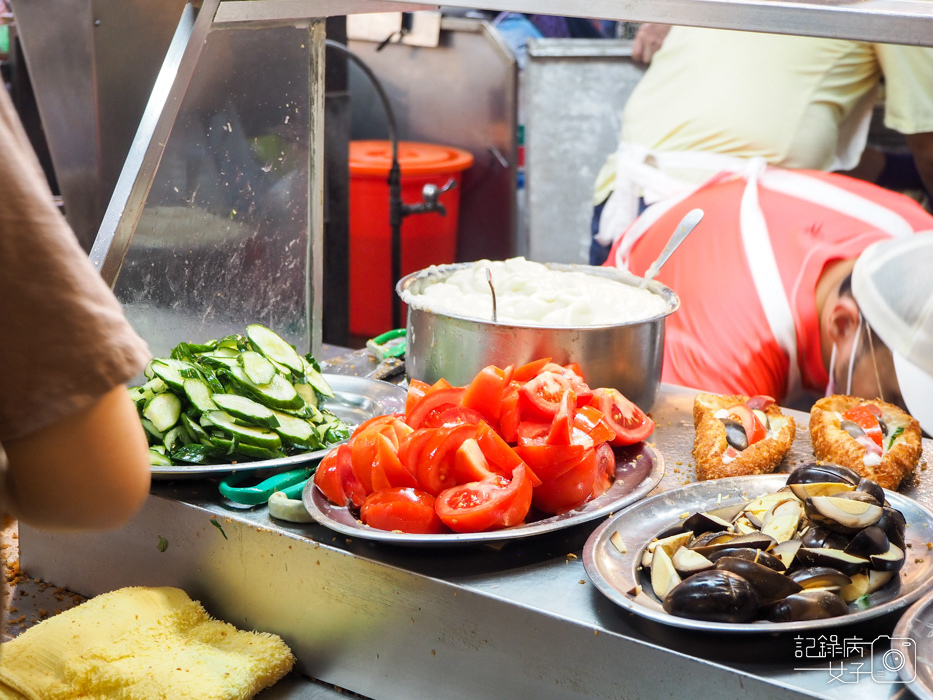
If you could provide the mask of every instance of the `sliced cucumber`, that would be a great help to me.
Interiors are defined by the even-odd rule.
[[[284,457],[286,455],[280,451],[240,442],[234,442],[223,438],[215,437],[213,440],[216,446],[223,449],[229,454],[239,454],[254,459],[275,459]]]
[[[251,351],[247,351],[240,354],[238,359],[247,377],[254,383],[260,385],[267,384],[271,382],[277,372],[276,367],[267,359],[262,355],[256,352]]]
[[[279,427],[279,421],[273,411],[252,399],[234,394],[215,394],[213,398],[217,406],[231,415],[246,421],[251,425],[273,428]]]
[[[238,438],[239,441],[275,450],[280,449],[282,442],[277,432],[264,428],[239,425],[231,415],[221,411],[213,411],[205,414],[213,425]]]
[[[152,360],[152,369],[155,375],[161,379],[174,391],[183,392],[184,390],[183,384],[185,379],[199,376],[199,372],[195,366],[187,362],[167,358]]]
[[[216,349],[209,353],[205,353],[202,355],[224,358],[237,358],[240,354],[235,346],[218,346]]]
[[[304,365],[301,358],[292,346],[271,330],[259,324],[247,325],[247,336],[255,348],[266,357],[287,367],[292,371],[300,375],[304,370]]]
[[[154,441],[161,444],[164,440],[164,432],[157,429],[150,420],[141,417],[141,422],[146,433],[150,443]]]
[[[317,393],[311,384],[304,382],[296,382],[294,385],[296,392],[300,395],[307,405],[312,407],[317,408],[319,402]]]
[[[177,450],[170,455],[172,460],[200,464],[207,464],[217,460],[219,458],[223,457],[225,451],[220,448],[212,445],[195,444],[193,443]]]
[[[218,409],[212,398],[213,392],[210,386],[204,381],[200,379],[185,379],[183,383],[183,390],[191,404],[198,411],[202,413]]]
[[[325,379],[322,374],[309,365],[308,366],[305,371],[305,379],[317,392],[326,397],[330,398],[334,396],[334,392]]]
[[[194,443],[183,424],[178,424],[167,432],[164,439],[164,445],[168,453],[172,453],[179,447]]]
[[[172,460],[165,455],[151,448],[150,449],[149,453],[150,461],[150,465],[156,467],[163,467],[172,466]]]
[[[290,445],[307,449],[315,449],[320,447],[321,443],[311,424],[304,419],[278,411],[271,411],[280,424],[273,429],[280,435],[284,442]]]
[[[183,413],[181,417],[181,422],[188,432],[192,439],[192,442],[199,442],[203,444],[210,444],[210,437],[204,428],[193,419],[186,414]]]
[[[145,405],[142,412],[143,417],[149,420],[158,431],[164,433],[177,423],[181,414],[182,404],[178,396],[169,392],[154,395]]]
[[[242,367],[229,367],[226,373],[238,386],[242,391],[263,404],[271,408],[299,408],[303,403],[303,399],[297,393],[293,385],[281,375],[276,374],[270,383],[262,385],[256,384],[249,379]]]

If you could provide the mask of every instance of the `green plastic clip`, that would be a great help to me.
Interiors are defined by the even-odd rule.
[[[367,341],[366,346],[373,354],[378,362],[388,358],[399,358],[404,356],[406,352],[406,329],[400,327],[377,336]]]

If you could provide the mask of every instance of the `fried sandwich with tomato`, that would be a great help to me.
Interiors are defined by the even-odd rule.
[[[922,453],[920,425],[916,420],[897,406],[878,400],[867,400],[845,395],[834,395],[818,400],[811,409],[809,425],[813,450],[817,459],[845,466],[888,489],[895,489],[914,471]]]
[[[764,396],[722,395],[700,393],[695,397],[693,414],[696,433],[693,452],[698,481],[727,477],[770,473],[774,471],[791,447],[796,433],[796,425],[793,418],[784,415],[771,397]]]
[[[466,387],[454,387],[442,379],[433,385],[411,380],[404,414],[374,417],[357,428],[347,443],[326,454],[315,473],[314,484],[330,501],[359,511],[363,523],[379,529],[425,534],[486,531],[519,525],[533,514],[559,514],[578,508],[609,489],[616,475],[615,445],[629,445],[647,438],[655,428],[651,419],[615,389],[589,388],[576,365],[562,366],[543,359],[516,368],[487,366]]]

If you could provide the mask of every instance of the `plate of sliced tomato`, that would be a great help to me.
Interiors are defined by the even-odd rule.
[[[467,386],[455,387],[442,380],[432,385],[412,380],[409,384],[404,412],[374,417],[357,428],[348,442],[327,453],[303,492],[304,505],[317,521],[343,534],[402,544],[437,544],[495,541],[550,532],[599,518],[642,498],[658,484],[665,470],[662,455],[645,441],[654,429],[654,421],[614,389],[588,387],[577,365],[561,366],[544,359],[515,368],[487,366]]]

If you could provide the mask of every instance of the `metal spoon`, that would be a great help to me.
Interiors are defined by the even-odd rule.
[[[694,209],[687,213],[675,230],[668,242],[656,260],[649,266],[639,287],[644,288],[655,276],[663,265],[674,251],[683,241],[687,236],[703,218],[704,212],[700,209]]]
[[[485,271],[486,273],[486,279],[490,289],[492,298],[492,322],[497,324],[497,305],[495,288],[494,287],[491,269],[487,267]]]

